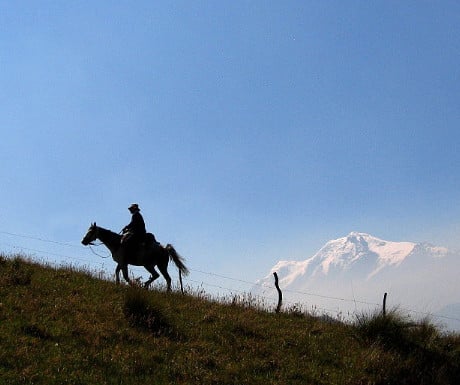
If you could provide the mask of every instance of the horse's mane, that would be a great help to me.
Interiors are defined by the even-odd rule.
[[[109,237],[120,239],[121,237],[121,235],[112,231],[108,229],[106,229],[102,227],[98,226],[98,231],[104,233],[103,237],[104,236],[111,236]]]

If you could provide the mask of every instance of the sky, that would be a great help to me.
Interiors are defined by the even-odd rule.
[[[237,283],[218,276],[253,282],[265,276],[277,261],[308,259],[328,241],[358,230],[391,241],[427,242],[460,250],[460,129],[460,4],[456,1],[290,1],[277,2],[253,1],[74,1],[0,1],[0,237],[0,251],[19,251],[65,263],[85,263],[112,272],[116,264],[93,254],[79,243],[91,222],[118,232],[130,219],[128,205],[138,202],[149,230],[163,243],[173,243],[192,271],[190,284],[206,284],[214,279],[225,289]]]

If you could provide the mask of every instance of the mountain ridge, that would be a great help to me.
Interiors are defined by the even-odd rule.
[[[271,270],[271,274],[276,270],[281,277],[281,281],[287,284],[298,276],[306,274],[309,270],[311,276],[320,275],[327,275],[331,270],[339,268],[343,270],[351,269],[353,265],[366,259],[367,262],[374,262],[374,269],[370,271],[367,277],[369,279],[385,268],[391,266],[398,266],[415,253],[424,253],[428,252],[434,256],[438,257],[442,257],[450,253],[447,248],[434,246],[428,243],[400,242],[390,241],[386,241],[366,233],[353,231],[344,237],[329,241],[313,256],[302,261],[279,261]],[[289,278],[278,271],[288,270],[291,273]]]
[[[252,292],[256,295],[261,295],[268,298],[274,298],[273,280],[272,275],[277,272],[279,279],[279,285],[284,291],[285,302],[304,303],[341,312],[355,312],[369,309],[357,305],[353,299],[357,298],[363,302],[380,303],[382,294],[388,292],[395,305],[431,313],[451,304],[460,302],[455,272],[460,269],[460,258],[445,247],[435,246],[426,242],[388,241],[363,232],[354,231],[345,236],[328,241],[313,256],[301,261],[283,260],[274,265],[267,276],[257,281]],[[346,298],[342,303],[337,301],[332,305],[319,297],[327,297]],[[314,293],[318,296],[314,299],[294,292]]]

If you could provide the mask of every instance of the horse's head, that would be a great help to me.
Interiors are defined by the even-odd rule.
[[[97,239],[98,233],[98,228],[96,225],[96,223],[92,223],[83,239],[82,239],[81,243],[86,246],[90,244]]]

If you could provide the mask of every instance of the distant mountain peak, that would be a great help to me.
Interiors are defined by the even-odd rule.
[[[367,238],[372,237],[371,235],[366,233],[354,231],[353,231],[349,233],[346,238],[350,239],[355,238]]]
[[[277,271],[280,278],[286,285],[319,277],[331,276],[331,274],[351,274],[355,276],[359,275],[365,279],[370,279],[386,268],[399,266],[412,254],[425,254],[431,257],[441,257],[449,253],[446,248],[433,246],[425,243],[403,242],[387,241],[376,237],[364,232],[353,231],[344,237],[328,241],[315,255],[303,261],[280,261],[272,268],[271,272]]]
[[[374,268],[369,273],[370,277],[388,265],[399,265],[414,249],[417,244],[410,242],[400,242],[386,241],[366,233],[353,231],[345,237],[330,241],[314,255],[311,259],[318,262],[320,266],[317,266],[315,273],[319,273],[328,274],[331,267],[343,269],[351,269],[354,264],[367,262],[369,266],[374,265]]]
[[[343,314],[369,309],[379,302],[383,293],[389,293],[394,306],[403,305],[409,308],[424,311],[431,306],[435,309],[453,303],[459,303],[458,280],[458,272],[460,268],[460,255],[443,247],[434,246],[428,243],[421,243],[402,241],[387,241],[364,232],[353,231],[345,236],[328,241],[312,256],[302,261],[284,260],[273,266],[269,275],[259,280],[253,289],[253,293],[268,296],[277,296],[273,284],[273,273],[278,272],[279,286],[284,292],[283,300],[294,303],[331,310]]]

